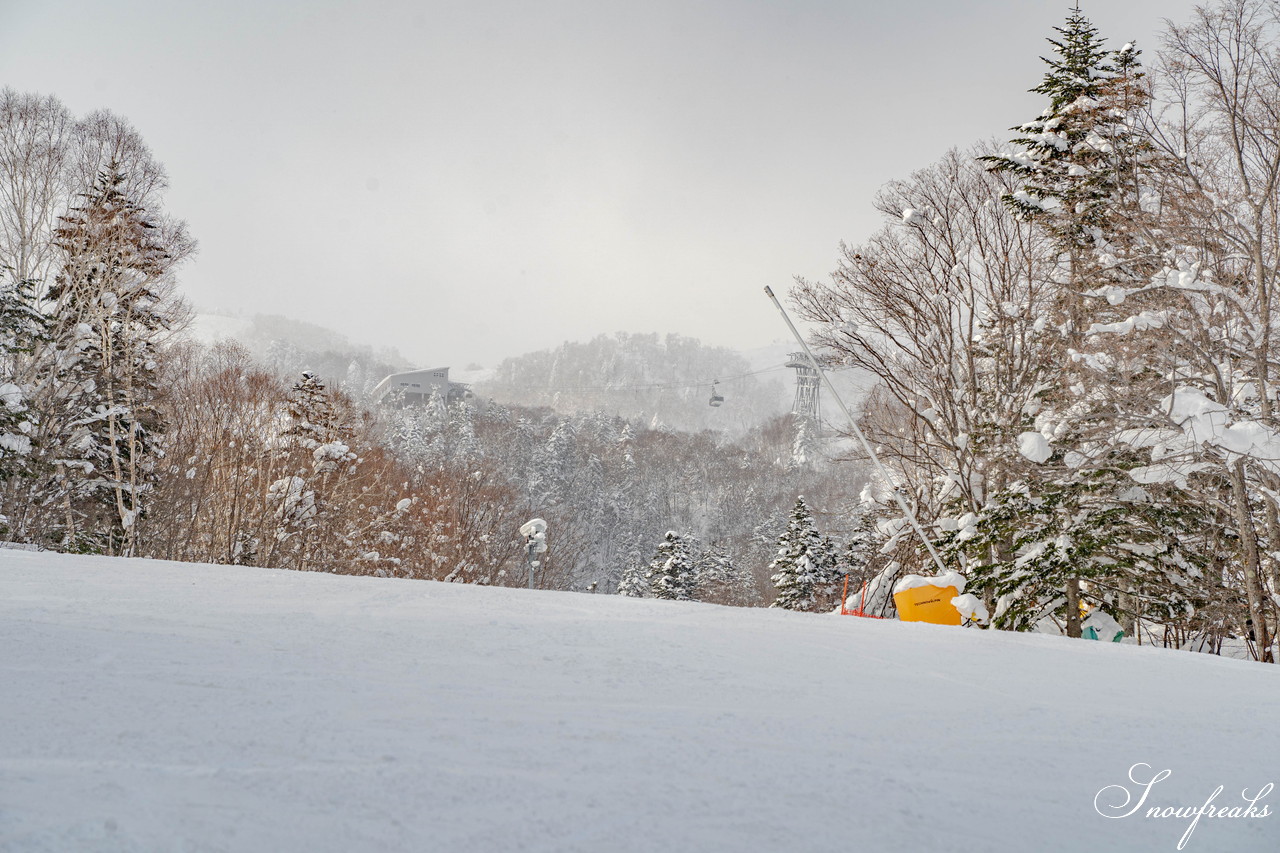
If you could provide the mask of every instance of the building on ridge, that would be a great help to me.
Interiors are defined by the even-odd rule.
[[[434,391],[447,402],[469,401],[474,397],[470,386],[465,383],[451,382],[448,377],[449,367],[416,370],[392,374],[381,380],[371,393],[375,403],[400,406],[419,405],[428,401]]]

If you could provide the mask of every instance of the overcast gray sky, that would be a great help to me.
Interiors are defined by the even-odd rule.
[[[1063,0],[950,0],[739,2],[324,2],[320,0],[227,0],[207,4],[162,0],[0,0],[0,85],[58,96],[77,116],[104,106],[130,119],[170,171],[169,211],[188,220],[202,250],[182,275],[186,296],[203,311],[280,313],[337,329],[358,342],[395,346],[416,363],[463,366],[613,331],[674,331],[717,344],[750,349],[786,335],[761,288],[785,288],[795,274],[819,278],[834,266],[838,241],[859,242],[879,226],[871,201],[879,185],[1037,114],[1044,39],[1068,12]],[[1162,18],[1186,19],[1189,0],[1111,0],[1082,6],[1115,48],[1131,39],[1154,55]]]

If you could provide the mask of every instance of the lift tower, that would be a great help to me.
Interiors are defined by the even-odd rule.
[[[786,366],[796,370],[796,392],[792,413],[809,418],[816,423],[820,421],[820,377],[803,352],[790,353]]]

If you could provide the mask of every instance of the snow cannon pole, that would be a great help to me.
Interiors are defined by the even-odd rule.
[[[801,347],[811,366],[817,373],[845,416],[854,434],[868,455],[882,479],[891,490],[899,506],[930,555],[940,574],[945,574],[946,570],[937,552],[921,527],[915,514],[906,502],[899,489],[893,486],[893,481],[888,472],[858,426],[854,417],[837,391],[828,376],[811,352],[810,348],[769,286],[765,286],[764,290],[779,312],[795,339]]]

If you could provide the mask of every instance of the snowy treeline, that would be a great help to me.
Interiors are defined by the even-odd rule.
[[[674,334],[603,334],[587,342],[567,342],[554,349],[504,359],[491,379],[476,386],[479,393],[509,404],[552,407],[561,412],[602,411],[653,425],[690,431],[713,429],[739,434],[781,412],[781,382],[791,380],[781,363],[757,372],[741,355],[731,350],[704,345],[699,340]],[[714,380],[720,380],[716,392],[725,398],[723,406],[708,406]]]
[[[792,295],[832,362],[860,366],[880,379],[864,423],[949,558],[968,574],[970,591],[985,597],[997,627],[1025,629],[1049,617],[1078,637],[1082,611],[1101,607],[1131,630],[1139,620],[1169,644],[1215,649],[1226,636],[1244,637],[1257,657],[1270,658],[1280,592],[1280,443],[1273,335],[1280,327],[1273,298],[1280,273],[1280,140],[1273,131],[1280,111],[1280,4],[1258,0],[1223,0],[1198,11],[1191,24],[1169,27],[1158,59],[1148,68],[1132,43],[1113,51],[1078,10],[1057,30],[1043,83],[1044,112],[1015,128],[1011,141],[957,152],[882,191],[877,202],[888,224],[865,244],[846,247],[830,282],[800,281]],[[899,562],[919,565],[920,552],[902,535]]]
[[[631,597],[689,601],[711,601],[741,606],[751,606],[761,603],[758,581],[740,562],[736,563],[725,548],[718,545],[703,547],[697,538],[691,535],[668,531],[658,545],[653,557],[646,566],[632,560],[625,568],[616,590],[618,594]]]
[[[854,521],[842,550],[829,536],[822,536],[805,498],[800,496],[776,541],[773,557],[764,570],[772,586],[770,607],[809,612],[829,612],[839,606],[841,592],[847,579],[854,593],[886,563],[879,552],[885,541],[873,520],[882,509],[863,499],[856,505],[846,500],[840,508],[840,524],[846,528],[851,517]],[[703,547],[696,536],[668,531],[647,566],[631,560],[624,570],[617,592],[629,597],[712,601],[747,606],[760,603],[759,584],[722,546]],[[756,540],[764,539],[757,531]]]

